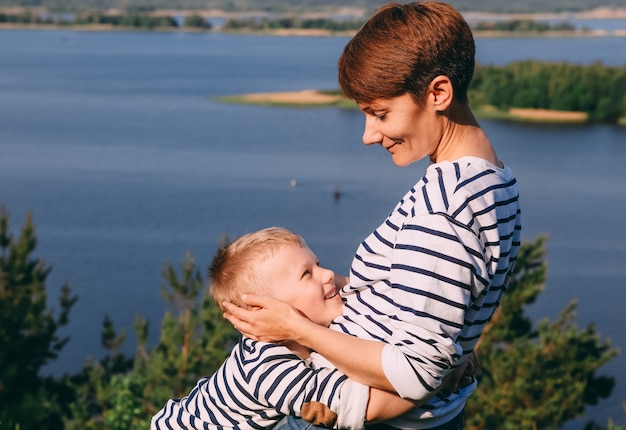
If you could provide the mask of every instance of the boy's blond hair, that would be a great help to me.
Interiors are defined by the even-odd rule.
[[[230,302],[241,307],[247,307],[241,300],[241,295],[245,293],[253,293],[258,294],[267,293],[271,285],[272,279],[258,279],[256,266],[275,254],[279,248],[286,245],[300,247],[306,246],[304,239],[300,236],[282,227],[270,227],[243,236],[231,243],[219,249],[216,253],[209,268],[210,294],[219,307],[223,310],[222,302]]]

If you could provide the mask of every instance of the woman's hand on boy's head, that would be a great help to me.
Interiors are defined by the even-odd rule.
[[[248,310],[227,302],[223,303],[225,311],[224,316],[240,333],[249,338],[256,340],[267,342],[279,342],[289,340],[296,340],[297,334],[294,330],[295,322],[299,319],[307,319],[292,306],[286,303],[267,296],[261,296],[253,294],[246,294],[242,296],[242,301],[252,309]]]

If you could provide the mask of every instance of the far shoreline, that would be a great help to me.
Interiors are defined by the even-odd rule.
[[[322,90],[307,89],[299,91],[260,93],[252,93],[218,97],[214,99],[218,102],[223,103],[289,108],[328,108],[357,109],[356,104],[341,95],[335,90],[322,91]],[[480,118],[526,122],[560,124],[585,124],[589,122],[588,114],[584,112],[521,108],[512,108],[507,111],[502,111],[492,106],[480,106],[474,109],[476,116]],[[615,125],[626,125],[624,119]]]
[[[207,29],[188,27],[156,27],[148,28],[125,26],[116,26],[108,24],[71,25],[43,23],[0,23],[0,30],[61,31],[94,32],[117,32],[121,31],[152,32],[164,32],[199,33],[208,34],[212,33],[240,35],[296,37],[352,37],[357,31],[334,31],[322,29],[282,29],[257,31],[245,30],[223,30],[219,28]],[[481,31],[473,30],[474,38],[536,38],[613,37],[626,37],[626,29],[610,30],[598,29],[596,30],[585,30],[563,31],[557,30],[543,31]]]
[[[283,36],[336,37],[352,37],[358,30],[336,31],[313,28],[309,29],[299,28],[264,30],[255,31],[243,28],[239,30],[225,29],[219,24],[207,29],[195,27],[161,27],[157,26],[148,28],[102,24],[43,23],[32,23],[0,22],[0,30],[58,30],[81,31],[124,31],[214,33]],[[465,11],[461,13],[470,24],[487,21],[509,21],[520,20],[543,21],[549,20],[566,22],[579,19],[590,20],[626,20],[626,8],[600,7],[592,10],[573,12],[547,13],[501,13]],[[497,31],[472,29],[475,38],[538,37],[626,37],[626,29],[596,29],[529,31]],[[181,19],[191,15],[197,15],[207,20],[238,18],[242,13],[215,9],[203,10],[162,10],[153,10],[145,15],[152,17],[160,17],[169,16]],[[46,14],[50,13],[43,7],[0,7],[0,13],[11,14]],[[365,19],[368,12],[365,8],[339,8],[338,11]],[[303,12],[299,16],[315,18],[331,15],[332,10],[323,13],[311,12]],[[123,10],[110,9],[100,12],[105,15],[123,15]],[[263,16],[268,14],[260,11],[247,11],[246,16],[256,15]]]

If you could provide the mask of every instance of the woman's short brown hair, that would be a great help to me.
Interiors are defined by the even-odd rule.
[[[271,280],[259,279],[256,275],[255,267],[276,253],[280,247],[287,246],[302,247],[306,245],[302,237],[282,227],[271,227],[242,236],[233,242],[219,249],[216,253],[209,268],[210,295],[223,311],[222,302],[230,302],[242,307],[247,307],[241,300],[241,295],[245,293],[253,293],[258,294],[267,293],[271,286]]]
[[[376,99],[387,99],[410,93],[419,105],[423,102],[427,87],[436,76],[445,75],[451,80],[457,101],[467,102],[467,90],[474,71],[475,55],[475,45],[471,30],[459,12],[451,6],[441,2],[429,1],[404,4],[391,3],[379,9],[347,44],[339,60],[339,83],[345,95],[359,103],[369,103]]]

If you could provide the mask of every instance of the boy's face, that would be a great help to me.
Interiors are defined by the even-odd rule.
[[[281,246],[274,255],[257,266],[257,274],[260,279],[268,280],[271,288],[271,296],[292,305],[312,321],[320,325],[327,326],[337,317],[341,315],[343,310],[343,303],[336,290],[333,271],[320,267],[316,256],[308,247],[290,246]]]

